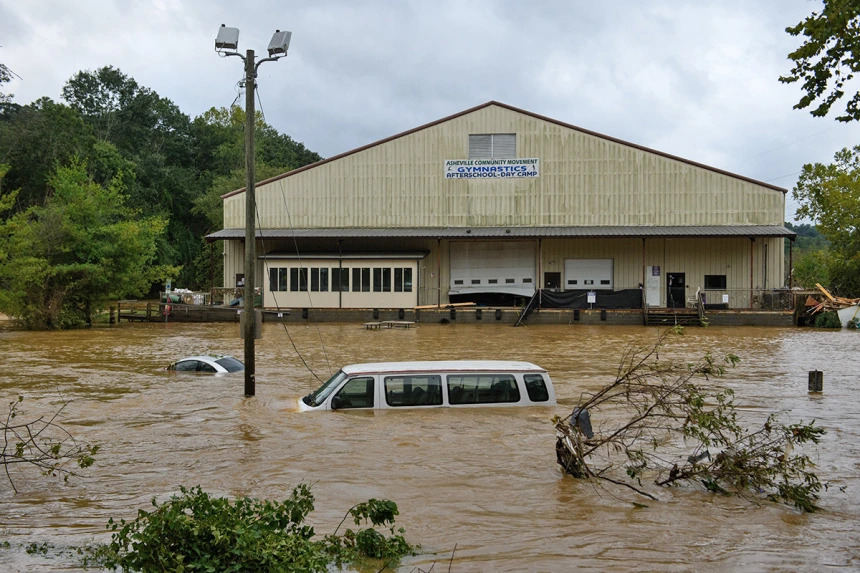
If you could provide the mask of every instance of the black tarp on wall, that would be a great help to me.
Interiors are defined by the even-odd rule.
[[[540,308],[605,309],[642,309],[642,290],[637,288],[614,291],[600,290],[595,291],[596,301],[592,304],[588,304],[588,290],[568,290],[559,292],[543,290],[540,296]]]

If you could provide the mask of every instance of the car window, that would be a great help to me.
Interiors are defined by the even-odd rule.
[[[186,371],[184,372],[193,371],[197,371],[198,367],[198,361],[194,360],[183,360],[176,363],[172,369],[178,371]]]
[[[502,403],[517,402],[521,399],[514,376],[506,374],[470,374],[466,375],[448,375],[447,380],[450,405],[486,403]]]
[[[372,408],[374,405],[374,379],[370,377],[353,378],[347,382],[335,396],[341,398],[341,408]]]
[[[203,372],[216,372],[218,371],[216,367],[208,363],[204,362],[200,361],[202,362],[199,362],[199,366],[198,371]]]
[[[543,402],[549,400],[549,396],[545,382],[542,375],[538,374],[527,374],[523,376],[529,398],[533,402]]]
[[[442,393],[441,376],[435,375],[413,375],[411,376],[389,376],[384,379],[385,396],[387,404],[394,407],[403,406],[442,405]]]
[[[238,360],[234,358],[229,356],[225,356],[216,360],[215,362],[221,366],[229,372],[236,372],[243,371],[244,367],[243,363]]]

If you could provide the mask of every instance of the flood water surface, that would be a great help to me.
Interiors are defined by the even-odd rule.
[[[0,537],[11,544],[0,555],[5,570],[76,570],[73,558],[27,554],[22,547],[47,542],[57,549],[110,538],[104,527],[109,517],[133,519],[138,509],[197,484],[213,495],[285,499],[297,484],[309,483],[317,500],[309,521],[320,535],[333,532],[349,507],[372,497],[396,501],[408,541],[421,544],[425,553],[403,560],[402,571],[565,571],[577,568],[597,570],[850,570],[860,567],[860,501],[860,385],[857,364],[860,336],[856,332],[769,328],[688,328],[666,351],[693,360],[706,352],[738,354],[743,361],[721,381],[736,391],[735,403],[752,426],[778,410],[790,421],[815,421],[829,432],[812,454],[818,475],[831,486],[821,497],[821,513],[803,514],[784,506],[712,495],[695,489],[657,489],[657,503],[624,489],[609,489],[563,475],[556,461],[553,415],[567,416],[581,395],[612,381],[625,348],[655,340],[660,331],[642,327],[555,325],[515,328],[493,324],[419,325],[414,329],[369,331],[355,324],[266,325],[257,344],[256,397],[244,398],[242,374],[218,376],[170,373],[163,368],[181,356],[204,353],[244,354],[236,324],[129,324],[70,332],[0,332],[2,397],[8,402],[23,394],[26,414],[50,413],[68,402],[59,420],[78,440],[102,445],[95,465],[67,484],[29,472],[12,472],[18,494],[0,479]],[[298,413],[295,402],[344,364],[371,361],[462,358],[528,360],[549,369],[559,402],[557,407]],[[824,371],[824,393],[807,393],[808,370]]]

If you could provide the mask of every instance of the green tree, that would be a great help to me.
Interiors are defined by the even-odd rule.
[[[4,64],[0,62],[0,86],[11,81],[12,77],[12,73],[10,69]],[[7,104],[11,102],[12,96],[11,94],[7,94],[0,92],[0,104]]]
[[[815,284],[827,285],[831,284],[828,266],[829,256],[829,252],[822,250],[807,250],[798,255],[794,262],[794,281],[795,285],[805,289],[816,289]]]
[[[212,170],[209,174],[209,188],[193,201],[192,213],[206,221],[206,234],[223,227],[223,195],[246,186],[244,145],[245,111],[236,105],[229,108],[212,108],[197,118],[194,122],[198,140],[204,143]],[[305,148],[303,144],[294,141],[288,136],[280,134],[264,121],[262,114],[258,112],[255,118],[255,172],[257,181],[261,181],[320,160],[321,156]],[[188,270],[188,274],[199,284],[208,284],[213,276],[222,277],[222,257],[212,257],[209,248],[203,248]]]
[[[788,55],[795,65],[787,76],[780,76],[779,81],[785,83],[793,83],[801,81],[804,94],[794,108],[803,109],[814,104],[818,105],[811,112],[812,116],[822,117],[827,115],[833,105],[845,95],[846,82],[851,81],[860,69],[860,0],[823,0],[823,10],[815,12],[796,25],[785,29],[792,36],[805,36],[804,44]],[[860,92],[855,92],[847,101],[844,114],[837,116],[836,120],[845,122],[860,119]]]
[[[200,253],[199,237],[206,232],[205,220],[191,211],[192,202],[207,189],[208,181],[205,171],[209,165],[199,162],[191,120],[172,102],[138,83],[115,68],[107,66],[94,71],[82,71],[71,78],[63,88],[63,97],[91,128],[98,141],[115,147],[120,157],[134,165],[134,177],[125,179],[129,204],[146,216],[163,218],[167,222],[166,233],[157,243],[157,261],[162,264],[180,267],[179,277],[175,277],[178,285],[192,288],[196,287],[186,269]],[[133,172],[125,168],[126,175]]]
[[[140,295],[147,292],[152,283],[175,273],[176,269],[154,264],[156,241],[163,232],[167,222],[158,217],[140,218],[135,211],[127,206],[121,173],[106,186],[99,185],[90,178],[83,163],[76,162],[69,167],[59,168],[50,181],[53,191],[44,206],[35,206],[11,217],[0,226],[0,254],[0,310],[16,318],[27,328],[64,328],[91,324],[93,315],[117,298]],[[8,197],[4,196],[5,204],[0,200],[0,206],[9,207]]]
[[[94,141],[90,127],[85,125],[79,113],[68,106],[55,102],[48,98],[41,98],[28,105],[10,109],[0,124],[0,161],[11,166],[6,178],[7,187],[20,189],[15,212],[22,211],[33,205],[44,205],[50,190],[48,180],[58,166],[68,164],[73,157],[89,158]]]
[[[798,218],[807,218],[816,222],[818,230],[831,244],[830,255],[827,264],[830,280],[829,285],[834,293],[844,296],[857,296],[860,292],[860,145],[851,149],[845,148],[835,154],[833,163],[826,165],[820,163],[804,165],[801,174],[793,191],[793,196],[800,206],[795,213]]]

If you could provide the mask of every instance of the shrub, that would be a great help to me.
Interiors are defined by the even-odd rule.
[[[825,311],[818,315],[816,318],[814,326],[817,328],[841,328],[842,324],[837,313],[834,311]]]
[[[137,519],[130,522],[109,520],[107,527],[113,532],[110,544],[99,548],[88,548],[87,564],[97,563],[111,569],[120,568],[125,571],[298,572],[326,572],[331,564],[356,561],[364,557],[395,560],[413,549],[400,534],[389,539],[376,530],[346,531],[342,537],[327,536],[322,540],[314,540],[314,528],[303,523],[314,507],[314,498],[307,485],[299,485],[284,502],[242,498],[234,501],[211,497],[198,486],[191,489],[181,488],[181,494],[159,505],[153,498],[154,511],[139,510]],[[397,511],[396,503],[386,500],[371,500],[349,510],[358,524],[360,518],[371,519],[374,525],[392,525]]]

